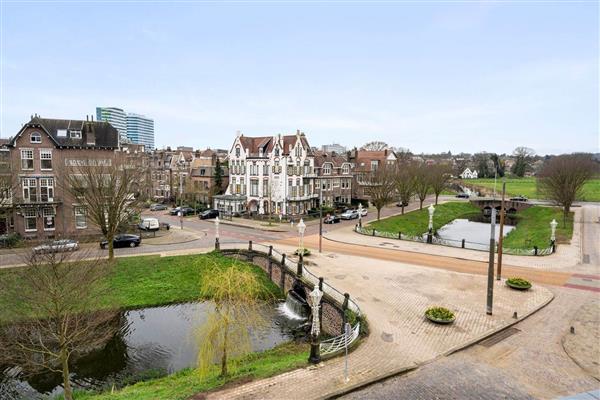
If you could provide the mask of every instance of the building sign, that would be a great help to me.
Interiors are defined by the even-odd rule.
[[[65,166],[70,167],[83,167],[88,166],[109,167],[113,164],[111,159],[65,159]]]

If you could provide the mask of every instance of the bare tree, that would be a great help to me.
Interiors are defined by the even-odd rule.
[[[251,351],[251,331],[265,325],[266,321],[264,316],[263,307],[266,303],[265,295],[266,291],[264,286],[250,269],[246,269],[236,265],[237,260],[231,259],[231,265],[223,268],[215,264],[212,271],[202,280],[200,289],[202,298],[211,298],[215,305],[213,310],[209,314],[205,323],[199,331],[200,347],[198,357],[198,365],[201,375],[205,375],[216,360],[220,365],[220,376],[228,375],[231,356],[240,357]]]
[[[594,162],[589,154],[572,154],[553,157],[546,162],[538,175],[537,183],[539,192],[563,207],[563,223],[566,225],[567,218],[573,203],[580,195],[585,183],[598,173],[598,164]]]
[[[532,167],[530,166],[532,157],[535,155],[535,151],[533,149],[526,147],[518,147],[514,149],[513,154],[515,161],[512,167],[511,172],[515,175],[519,177],[523,177],[526,172]]]
[[[393,168],[385,165],[383,165],[375,170],[365,174],[362,178],[366,193],[370,196],[370,200],[377,210],[377,220],[380,220],[380,212],[383,207],[392,201],[395,191],[394,172]]]
[[[3,320],[0,326],[0,365],[19,366],[24,373],[35,374],[43,370],[62,373],[65,400],[73,399],[70,377],[70,364],[75,356],[79,355],[105,344],[115,333],[114,323],[116,315],[114,311],[97,311],[97,305],[101,300],[105,307],[110,306],[107,302],[110,297],[108,293],[107,278],[110,273],[110,264],[96,259],[85,259],[81,256],[76,259],[73,252],[37,254],[33,252],[26,257],[26,266],[17,268],[0,279],[0,302],[3,306]]]
[[[402,162],[397,164],[396,170],[394,176],[394,181],[395,189],[399,197],[400,202],[401,206],[401,211],[404,215],[405,204],[408,204],[414,192],[415,183],[414,176],[414,165],[409,162]]]
[[[374,151],[383,151],[389,148],[388,144],[384,142],[380,141],[372,141],[367,143],[361,147],[361,150]]]
[[[430,167],[424,163],[419,163],[414,169],[414,188],[420,202],[420,209],[422,209],[424,200],[425,200],[431,188],[431,174]]]
[[[452,170],[450,166],[445,164],[437,164],[428,167],[429,172],[428,174],[430,186],[435,196],[435,205],[437,205],[439,196],[442,192],[442,191],[448,187],[448,183],[451,178],[451,172]]]
[[[79,204],[85,208],[87,215],[91,222],[99,228],[108,241],[109,260],[114,259],[113,239],[119,232],[141,208],[144,199],[145,171],[143,167],[129,158],[116,153],[116,156],[108,162],[98,163],[91,160],[83,165],[68,167],[64,174],[65,178],[65,189]]]
[[[0,149],[0,220],[4,221],[8,217],[12,214],[13,206],[13,198],[14,192],[17,186],[17,175],[12,171],[10,159],[10,153],[4,149]]]

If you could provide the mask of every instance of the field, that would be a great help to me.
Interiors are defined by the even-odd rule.
[[[544,199],[543,195],[537,191],[536,178],[506,178],[506,190],[508,196],[513,196],[522,195],[532,199]],[[600,179],[593,179],[586,183],[583,188],[582,193],[579,200],[584,201],[600,201]],[[493,193],[494,185],[494,179],[475,179],[471,180],[462,180],[461,183],[468,187],[480,187],[486,189],[489,194]],[[501,179],[497,179],[496,184],[496,192],[498,196],[502,193],[502,183]]]

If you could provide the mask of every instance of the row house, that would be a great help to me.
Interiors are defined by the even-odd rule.
[[[107,122],[42,118],[36,115],[32,117],[4,147],[2,153],[10,154],[10,165],[12,181],[12,195],[10,208],[4,210],[0,228],[3,232],[16,232],[26,238],[41,239],[63,236],[77,236],[98,233],[97,229],[89,223],[85,209],[65,189],[65,179],[71,168],[83,165],[112,165],[115,155],[119,150],[118,131]]]
[[[225,195],[214,197],[214,208],[226,213],[239,214],[247,212],[251,214],[302,214],[317,206],[318,196],[314,189],[315,172],[314,155],[303,132],[297,131],[295,135],[286,135],[250,137],[238,133],[229,152],[229,183]]]
[[[351,204],[352,194],[352,182],[353,180],[352,167],[347,154],[339,154],[334,152],[314,151],[315,169],[317,177],[315,181],[315,185],[322,199],[324,206],[332,207],[340,205],[347,205]]]
[[[352,198],[366,205],[371,200],[369,194],[369,182],[368,175],[376,172],[379,168],[386,167],[392,167],[396,165],[398,159],[396,153],[389,149],[379,151],[363,150],[358,150],[354,149],[348,153],[348,160],[352,165],[353,171],[352,194]]]
[[[165,202],[176,202],[182,195],[185,191],[185,186],[190,174],[191,164],[194,159],[194,153],[192,148],[181,146],[174,150],[170,148],[159,150],[155,150],[149,155],[152,181],[152,197],[154,201]]]
[[[228,180],[227,153],[223,151],[208,149],[203,151],[197,151],[191,164],[187,194],[191,201],[207,204],[211,204],[214,195],[218,195],[224,192],[228,185]],[[220,169],[221,177],[221,182],[217,185],[216,176],[217,169]]]

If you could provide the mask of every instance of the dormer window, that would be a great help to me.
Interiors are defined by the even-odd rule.
[[[67,135],[67,130],[65,129],[57,129],[57,136],[60,137],[66,137]]]
[[[82,136],[81,131],[82,130],[70,130],[69,133],[71,139],[81,139]]]
[[[33,143],[40,143],[42,142],[41,138],[41,134],[37,132],[32,132],[30,136],[30,142]]]
[[[327,163],[323,164],[323,174],[326,175],[330,175],[332,170],[331,165],[330,163]]]
[[[346,175],[350,173],[350,165],[346,163],[342,166],[342,172],[345,176]]]

